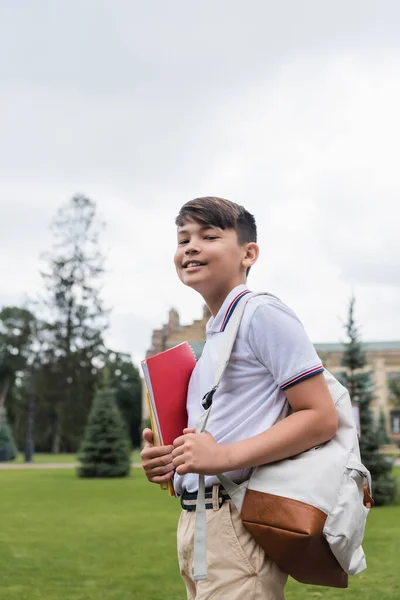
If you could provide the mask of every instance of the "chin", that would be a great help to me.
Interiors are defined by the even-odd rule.
[[[202,282],[199,282],[187,280],[182,280],[182,281],[186,286],[191,288],[200,293],[201,295],[204,285],[202,285]]]
[[[192,288],[193,289],[199,293],[202,294],[203,290],[207,288],[209,284],[203,280],[199,279],[188,277],[183,277],[185,278],[181,278],[182,283],[188,287]]]

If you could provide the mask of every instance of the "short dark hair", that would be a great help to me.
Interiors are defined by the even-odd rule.
[[[237,233],[239,245],[251,242],[257,242],[257,229],[254,216],[247,211],[244,207],[233,202],[219,197],[202,197],[191,200],[184,204],[180,210],[175,222],[178,227],[182,226],[187,221],[195,222],[205,226],[209,226],[218,227],[222,229],[234,229]]]

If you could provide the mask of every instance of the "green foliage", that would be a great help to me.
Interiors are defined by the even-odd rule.
[[[79,457],[78,476],[87,478],[122,477],[129,475],[131,464],[131,450],[124,421],[116,404],[116,395],[114,390],[107,386],[97,391],[89,416]]]
[[[103,340],[108,316],[101,299],[102,278],[104,271],[104,261],[99,242],[102,226],[97,216],[96,203],[82,195],[76,195],[57,212],[52,227],[55,241],[46,256],[42,274],[45,291],[41,299],[35,304],[36,316],[22,307],[11,306],[0,309],[0,406],[4,405],[7,397],[7,413],[18,447],[25,448],[27,425],[31,418],[34,423],[33,443],[36,451],[58,453],[63,452],[76,453],[80,445],[96,387],[101,380],[104,366],[109,367],[111,386],[116,389],[116,401],[126,422],[133,446],[140,446],[141,396],[141,379],[129,356],[107,349]],[[35,397],[35,411],[29,410],[29,397]]]
[[[350,301],[346,330],[349,340],[345,345],[345,349],[342,360],[342,365],[348,368],[345,378],[345,385],[349,390],[352,401],[358,403],[360,416],[360,449],[363,462],[371,474],[373,485],[373,496],[376,505],[390,504],[394,501],[396,494],[396,481],[391,475],[393,461],[383,456],[379,451],[381,443],[378,430],[374,420],[370,405],[373,398],[373,384],[371,372],[363,370],[366,366],[366,358],[359,337],[359,333],[354,320],[354,308],[355,300],[353,296]]]
[[[6,371],[13,373],[24,368],[30,354],[30,346],[34,333],[36,322],[35,316],[27,309],[14,306],[5,306],[0,311],[0,377]]]
[[[127,425],[131,442],[133,447],[139,447],[141,443],[142,396],[142,386],[138,368],[133,364],[129,355],[110,351],[107,355],[104,369],[108,371],[112,387],[116,389],[116,402]]]
[[[7,421],[6,414],[4,408],[0,408],[0,461],[5,461],[14,460],[17,455],[17,450],[11,429]]]
[[[101,279],[104,272],[104,258],[100,251],[99,236],[102,226],[97,217],[95,203],[83,195],[76,195],[58,211],[52,225],[54,240],[53,248],[47,255],[47,264],[43,274],[46,292],[42,308],[45,318],[41,332],[41,367],[37,383],[38,409],[43,419],[40,425],[42,431],[47,431],[49,438],[46,445],[55,453],[63,451],[76,451],[83,432],[97,380],[98,358],[104,351],[103,334],[107,326],[107,314],[101,300]]]
[[[397,379],[390,379],[389,384],[390,398],[395,409],[400,409],[400,378],[395,378]]]
[[[383,445],[390,444],[391,441],[387,433],[386,420],[385,415],[382,409],[381,408],[379,415],[379,417],[377,427],[377,433],[378,437],[379,445]]]
[[[27,309],[14,306],[3,307],[0,311],[0,406],[5,406],[6,400],[12,389],[17,372],[24,370],[27,366],[32,355],[32,345],[36,324],[35,316]]]

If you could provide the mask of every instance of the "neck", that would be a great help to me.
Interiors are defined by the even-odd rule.
[[[244,281],[231,286],[229,289],[220,290],[211,294],[203,294],[204,301],[205,301],[213,317],[215,318],[229,293],[238,285],[242,284],[246,284],[246,281]]]

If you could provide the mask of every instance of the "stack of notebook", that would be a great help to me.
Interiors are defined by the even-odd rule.
[[[183,433],[183,429],[187,426],[187,416],[186,403],[189,380],[196,363],[194,353],[186,341],[172,348],[142,361],[142,367],[146,384],[150,418],[155,445],[169,445]],[[172,482],[165,487],[174,496],[174,492]]]

